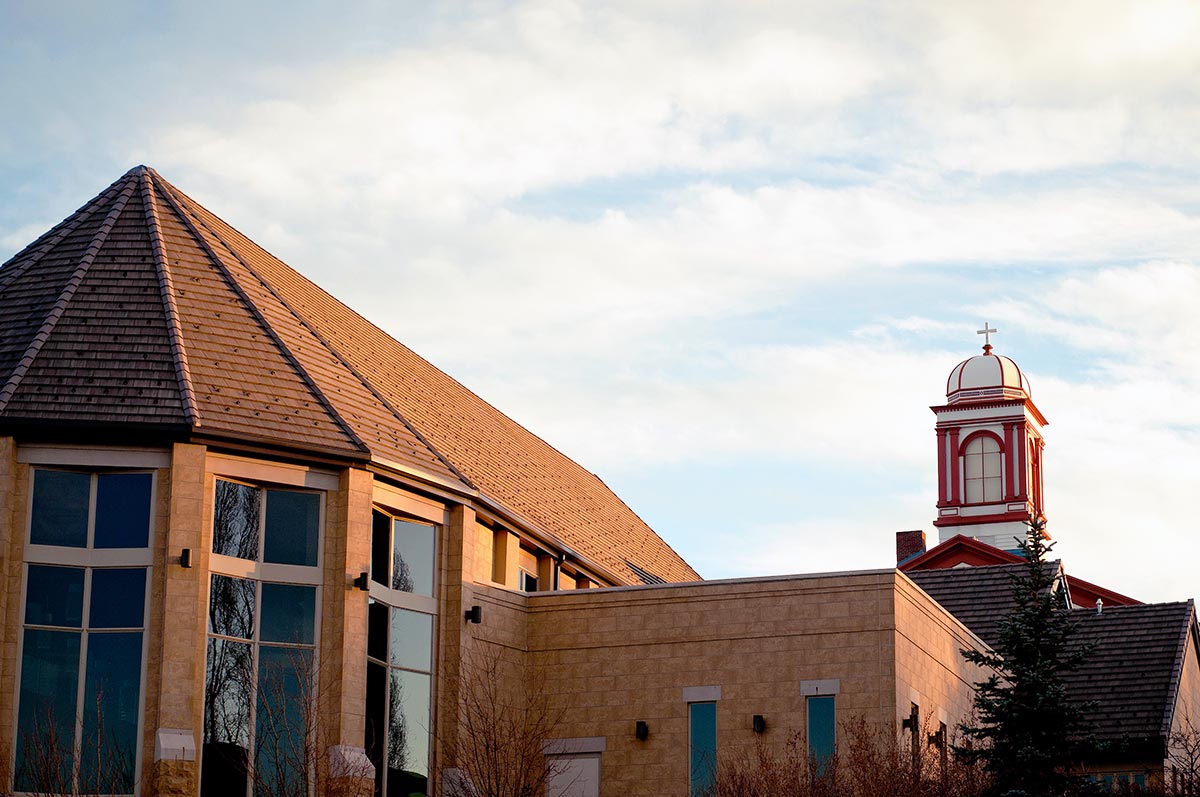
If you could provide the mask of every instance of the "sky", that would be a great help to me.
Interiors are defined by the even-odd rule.
[[[706,578],[891,567],[896,531],[921,528],[936,542],[934,414],[953,366],[978,352],[985,321],[999,330],[991,342],[1028,374],[1035,403],[1047,417],[1045,479],[1048,526],[1069,572],[1145,601],[1179,600],[1198,595],[1200,476],[1200,3],[1164,0],[1059,2],[475,2],[58,2],[0,0],[0,262],[17,251],[133,166],[142,162],[604,480]]]

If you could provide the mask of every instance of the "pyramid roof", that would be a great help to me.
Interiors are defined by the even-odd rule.
[[[699,576],[600,480],[250,240],[147,167],[139,165],[0,267],[0,429],[36,430],[61,436],[109,431],[253,445],[379,464],[470,495],[537,529],[629,583],[696,580]]]

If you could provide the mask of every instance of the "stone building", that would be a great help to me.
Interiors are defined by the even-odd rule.
[[[320,790],[434,795],[460,768],[470,736],[465,689],[484,661],[507,702],[541,696],[563,717],[544,752],[570,780],[571,795],[686,795],[710,777],[713,753],[799,733],[818,760],[829,754],[847,717],[895,728],[915,713],[923,725],[954,725],[968,709],[979,673],[958,654],[986,643],[900,569],[702,582],[697,573],[598,479],[285,265],[146,167],[136,167],[0,268],[0,615],[0,773],[17,792],[194,795],[268,794],[307,778]]]

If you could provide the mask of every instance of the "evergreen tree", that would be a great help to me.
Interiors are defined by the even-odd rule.
[[[1055,584],[1057,570],[1044,561],[1053,546],[1046,543],[1043,523],[1034,523],[1020,546],[1026,566],[1012,581],[1015,608],[999,625],[998,639],[992,652],[962,651],[968,661],[992,669],[995,673],[976,686],[975,723],[959,726],[968,744],[954,748],[957,754],[972,762],[981,762],[993,778],[992,795],[1008,797],[1055,797],[1067,793],[1073,782],[1066,769],[1081,754],[1086,737],[1083,714],[1086,707],[1067,701],[1065,677],[1080,665],[1091,651],[1068,644],[1074,629],[1064,588]]]

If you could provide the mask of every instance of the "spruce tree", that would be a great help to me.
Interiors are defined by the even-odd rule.
[[[1068,701],[1065,679],[1082,663],[1090,651],[1069,644],[1074,629],[1064,588],[1056,583],[1056,569],[1046,565],[1045,557],[1053,546],[1046,543],[1043,523],[1030,524],[1025,540],[1019,543],[1026,567],[1011,580],[1015,607],[1000,623],[997,640],[991,652],[962,651],[968,661],[991,669],[995,673],[976,686],[975,723],[959,726],[967,743],[955,748],[956,753],[973,762],[981,762],[993,778],[992,795],[1007,797],[1054,797],[1065,794],[1073,784],[1067,768],[1077,760],[1087,735],[1082,714],[1086,707]]]

